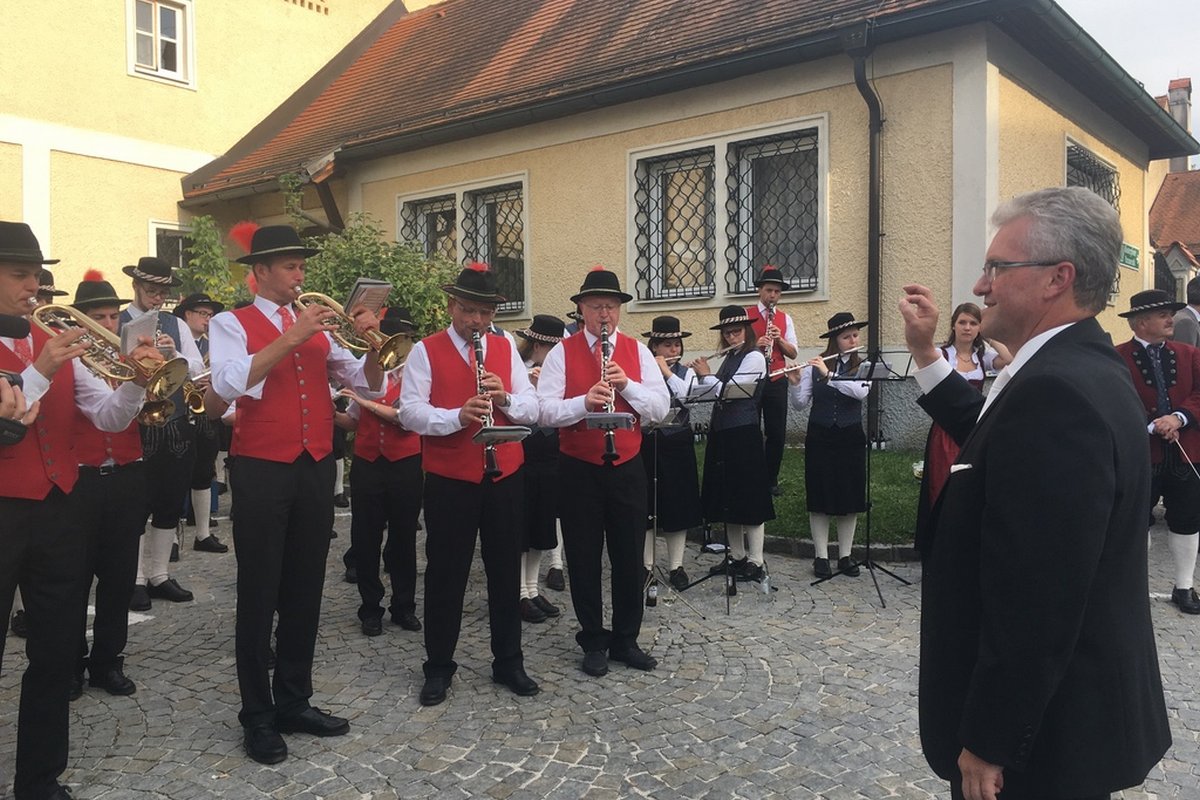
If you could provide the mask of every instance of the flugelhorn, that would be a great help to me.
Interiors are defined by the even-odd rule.
[[[331,337],[345,348],[354,351],[361,352],[376,351],[381,370],[388,371],[395,368],[405,359],[415,343],[413,337],[404,333],[388,336],[376,329],[369,329],[360,335],[355,331],[353,320],[345,311],[342,305],[325,294],[317,292],[302,292],[296,298],[295,303],[302,311],[310,305],[316,305],[334,312],[337,322],[337,329],[330,332]]]
[[[190,412],[195,415],[203,415],[205,411],[204,398],[205,390],[196,385],[201,381],[211,376],[211,368],[188,379],[182,387],[184,400]]]

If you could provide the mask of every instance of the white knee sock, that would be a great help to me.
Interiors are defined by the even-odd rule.
[[[746,558],[746,554],[744,536],[744,530],[746,526],[734,523],[728,523],[727,528],[728,543],[730,550],[730,557],[732,560],[739,561]]]
[[[655,538],[653,529],[648,529],[646,532],[643,551],[643,566],[645,570],[652,572],[655,560]]]
[[[336,459],[336,472],[334,486],[334,495],[344,494],[344,470],[345,472],[344,460],[339,458],[340,459]]]
[[[1175,568],[1175,588],[1182,589],[1189,589],[1193,587],[1193,578],[1197,561],[1197,552],[1200,541],[1200,534],[1184,534],[1168,533],[1168,542]]]
[[[19,588],[14,591],[13,607],[12,608],[14,614],[24,610],[23,602]]]
[[[210,536],[210,512],[211,490],[207,489],[191,490],[191,498],[194,516],[196,524],[195,529],[195,540],[202,541]]]
[[[828,559],[828,550],[830,517],[825,514],[809,513],[812,540],[814,544],[815,558]]]
[[[145,570],[149,583],[155,586],[159,585],[169,578],[169,562],[172,546],[175,542],[176,529],[162,529],[151,526],[148,533],[142,537],[145,543],[147,555]],[[145,542],[148,537],[149,541]]]
[[[839,550],[839,557],[852,557],[852,549],[857,522],[857,514],[849,514],[836,517],[837,523]]]
[[[522,580],[524,592],[522,596],[531,599],[539,595],[538,583],[543,550],[530,549],[523,554],[523,563],[524,571]]]
[[[668,532],[663,535],[667,545],[669,570],[673,571],[683,566],[682,565],[686,542],[686,530]]]
[[[558,536],[558,543],[554,549],[549,551],[550,557],[550,561],[549,568],[563,569],[562,542],[562,536],[561,529],[559,529]]]
[[[765,559],[763,554],[765,537],[765,525],[761,524],[756,526],[744,526],[746,532],[747,546],[747,557],[750,562],[761,567]]]
[[[144,586],[147,584],[146,569],[145,565],[148,558],[148,540],[151,534],[147,531],[142,534],[139,538],[139,544],[137,564],[136,585]]]

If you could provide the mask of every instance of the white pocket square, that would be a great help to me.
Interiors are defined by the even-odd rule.
[[[957,472],[968,470],[973,468],[973,464],[953,464],[950,468],[950,473],[953,474]]]

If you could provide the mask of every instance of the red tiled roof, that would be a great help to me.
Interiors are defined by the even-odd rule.
[[[1191,79],[1188,77],[1170,80],[1168,90],[1183,89],[1191,90]]]
[[[1200,263],[1193,252],[1181,242],[1176,241],[1171,243],[1168,247],[1162,249],[1163,252],[1168,253],[1173,249],[1178,248],[1185,258],[1195,267],[1200,268]]]
[[[1170,243],[1178,242],[1193,252],[1200,252],[1200,170],[1172,173],[1167,175],[1149,213],[1149,221],[1151,242],[1159,249],[1165,250]]]

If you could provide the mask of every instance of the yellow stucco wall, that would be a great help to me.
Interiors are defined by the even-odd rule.
[[[22,212],[22,168],[21,164],[22,148],[18,145],[9,144],[0,142],[0,187],[4,187],[0,194],[0,219],[7,220],[13,220],[20,219]]]

